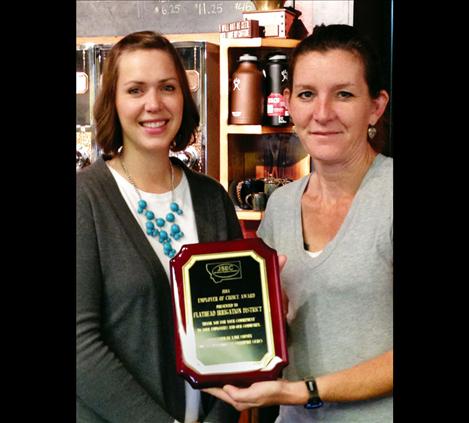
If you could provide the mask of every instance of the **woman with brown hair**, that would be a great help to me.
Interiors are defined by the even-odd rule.
[[[101,89],[94,109],[98,144],[103,154],[97,161],[77,174],[77,422],[236,422],[238,414],[232,407],[192,388],[176,373],[169,275],[169,261],[184,244],[242,238],[241,230],[231,201],[222,186],[212,178],[189,169],[178,159],[169,157],[169,150],[176,151],[184,149],[192,139],[199,123],[199,115],[191,95],[183,66],[174,47],[166,38],[153,32],[145,31],[127,35],[112,47],[106,59]]]

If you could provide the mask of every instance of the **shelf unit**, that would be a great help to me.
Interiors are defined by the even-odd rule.
[[[264,171],[261,158],[262,146],[261,136],[279,134],[290,134],[294,132],[291,125],[284,127],[274,127],[259,125],[229,125],[230,77],[235,70],[237,58],[242,54],[249,52],[260,57],[275,51],[283,51],[287,53],[297,45],[301,40],[274,38],[248,38],[244,39],[220,39],[220,183],[228,190],[233,180],[239,180],[247,178],[264,178]],[[310,172],[310,158],[304,151],[299,143],[294,147],[298,150],[294,164],[289,171],[291,179],[296,179]],[[261,220],[264,212],[236,209],[239,220]]]

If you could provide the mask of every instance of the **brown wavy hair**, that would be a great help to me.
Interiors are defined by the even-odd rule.
[[[176,50],[169,40],[162,35],[152,31],[141,31],[129,34],[124,37],[111,48],[104,62],[101,87],[93,109],[96,126],[96,141],[99,147],[105,155],[110,156],[116,155],[123,144],[122,128],[118,116],[116,106],[116,88],[117,84],[119,59],[123,52],[144,49],[153,49],[165,51],[172,58],[183,94],[183,110],[182,123],[171,147],[171,151],[181,151],[194,141],[200,118],[198,109],[191,94],[184,67]]]

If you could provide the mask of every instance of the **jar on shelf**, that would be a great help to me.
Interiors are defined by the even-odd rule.
[[[263,93],[264,83],[264,77],[263,72],[258,66],[258,60],[256,55],[244,54],[239,57],[239,64],[232,76],[231,81],[230,116],[229,123],[234,124],[248,124],[253,125],[262,123],[264,108],[264,97]]]

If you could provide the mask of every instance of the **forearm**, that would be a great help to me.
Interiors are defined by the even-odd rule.
[[[337,372],[316,377],[316,382],[320,397],[325,402],[347,402],[365,400],[390,394],[393,389],[393,352],[389,351],[379,356],[347,369]],[[297,381],[291,382],[283,381],[280,387],[279,398],[283,398],[279,403],[286,405],[298,405],[305,404],[308,399],[308,393],[304,381]],[[272,402],[276,402],[274,398]]]
[[[393,389],[393,352],[389,351],[379,356],[342,371],[316,377],[316,382],[320,397],[325,402],[346,402],[364,400],[387,395],[391,393]],[[304,381],[281,381],[279,388],[278,394],[270,398],[272,403],[280,403],[286,405],[296,405],[305,404],[308,399],[308,392]]]
[[[393,351],[390,351],[352,367],[341,371],[316,377],[316,382],[321,399],[326,402],[344,402],[364,400],[387,395],[391,393],[393,389]]]
[[[364,400],[391,394],[393,387],[393,352],[390,351],[352,367],[330,374],[317,376],[316,381],[320,397],[325,402],[347,402]],[[304,380],[292,381],[280,379],[276,381],[258,382],[247,388],[240,388],[230,385],[225,385],[223,389],[217,388],[206,389],[205,391],[231,404],[239,411],[254,407],[262,407],[276,404],[287,405],[303,405],[307,403],[309,394]]]

